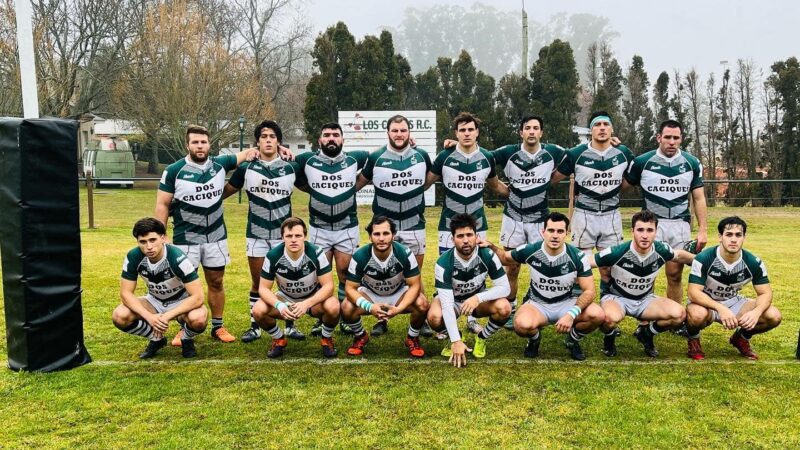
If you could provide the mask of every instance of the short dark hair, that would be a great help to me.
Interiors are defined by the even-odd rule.
[[[527,115],[522,118],[519,123],[518,128],[519,131],[522,131],[526,123],[532,120],[537,120],[539,124],[540,128],[544,129],[544,123],[543,119],[539,116],[533,115]]]
[[[475,232],[477,232],[477,219],[473,216],[469,214],[465,213],[461,213],[452,217],[451,219],[449,228],[452,235],[455,235],[455,231],[460,228],[464,228],[469,227]]]
[[[261,135],[262,130],[265,128],[271,129],[275,134],[279,143],[283,143],[282,136],[282,131],[279,125],[275,121],[271,120],[265,120],[255,127],[254,132],[254,136],[256,144],[259,140]]]
[[[151,232],[155,232],[160,235],[166,235],[166,227],[160,220],[150,217],[139,219],[136,223],[135,223],[132,230],[132,234],[134,238],[145,236]]]
[[[405,116],[398,114],[391,117],[387,120],[386,126],[387,132],[389,129],[391,124],[393,123],[397,123],[404,122],[410,127],[410,122]]]
[[[189,140],[189,135],[192,134],[200,134],[205,135],[208,137],[210,137],[208,129],[202,126],[198,125],[190,125],[187,127],[186,134],[186,141],[188,144]]]
[[[464,123],[475,122],[476,129],[480,129],[481,121],[477,117],[472,114],[468,112],[461,112],[453,119],[452,124],[453,131],[457,131],[459,125]]]
[[[683,129],[682,124],[678,121],[673,119],[669,119],[660,123],[658,130],[659,130],[658,133],[662,135],[664,128],[668,127],[671,128],[677,128],[681,130],[681,134],[683,133]]]
[[[293,228],[296,226],[302,226],[304,236],[307,235],[307,227],[305,223],[301,218],[297,217],[289,217],[283,221],[280,228],[281,232],[281,236],[283,236],[285,230]]]
[[[570,223],[570,219],[564,214],[559,212],[553,211],[545,218],[544,224],[546,225],[548,221],[553,222],[565,222],[567,228],[569,228]]]
[[[334,129],[339,130],[340,133],[342,133],[342,129],[341,127],[338,123],[334,122],[328,122],[330,123],[326,123],[321,126],[320,131],[324,130],[325,129]]]
[[[731,216],[722,219],[719,223],[717,228],[720,235],[722,235],[726,228],[737,225],[741,226],[743,234],[746,235],[747,228],[747,224],[744,220],[737,216]]]
[[[390,230],[393,235],[397,233],[396,225],[393,220],[385,216],[374,216],[370,222],[365,228],[368,234],[372,235],[371,234],[375,225],[378,225],[384,223],[389,223],[390,226]]]
[[[631,219],[631,223],[632,229],[636,224],[638,222],[650,223],[654,223],[657,227],[658,223],[658,219],[656,215],[652,212],[648,210],[641,210],[633,215]]]
[[[596,111],[591,113],[587,122],[587,125],[590,126],[592,121],[597,117],[604,116],[606,116],[613,120],[613,117],[606,111],[601,111]]]

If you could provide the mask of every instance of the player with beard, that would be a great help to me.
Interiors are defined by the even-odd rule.
[[[186,137],[188,156],[168,166],[164,171],[159,184],[154,217],[167,225],[170,214],[173,218],[173,229],[172,243],[185,253],[195,267],[202,266],[208,289],[208,302],[211,312],[211,336],[223,342],[233,342],[236,338],[225,329],[223,319],[225,296],[223,281],[225,267],[230,261],[227,239],[227,233],[223,217],[223,194],[226,172],[232,170],[245,161],[254,159],[258,153],[255,149],[244,150],[234,155],[209,157],[210,146],[208,130],[200,126],[192,125],[187,128]],[[180,347],[183,334],[181,330],[171,344]]]
[[[335,122],[322,125],[318,142],[319,150],[298,155],[296,161],[299,167],[296,184],[301,189],[307,189],[310,195],[309,208],[309,242],[322,249],[329,261],[334,261],[338,280],[337,296],[341,302],[345,299],[344,285],[347,271],[352,255],[358,247],[359,241],[358,223],[356,203],[357,179],[358,172],[363,169],[370,153],[364,151],[343,152],[343,136],[341,126]],[[311,333],[317,335],[319,322]]]
[[[431,167],[431,161],[427,151],[411,146],[410,126],[407,118],[401,115],[395,115],[388,119],[387,124],[388,144],[371,153],[362,172],[358,177],[357,190],[371,182],[374,186],[375,194],[373,198],[372,209],[374,216],[385,216],[394,222],[398,229],[394,239],[408,247],[415,256],[418,267],[422,268],[426,249],[425,223],[425,182],[426,176]],[[388,332],[388,322],[380,319],[373,328],[371,334],[377,336]]]

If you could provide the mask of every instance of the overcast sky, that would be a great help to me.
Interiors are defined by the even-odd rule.
[[[557,12],[586,13],[608,17],[611,27],[621,35],[611,42],[621,66],[626,67],[635,53],[642,56],[652,81],[659,72],[676,68],[684,72],[694,66],[703,77],[710,71],[721,72],[721,61],[729,61],[732,67],[738,58],[751,59],[767,72],[774,61],[794,56],[800,57],[800,0],[671,0],[666,2],[623,0],[565,0],[561,1],[525,0],[529,19],[543,22]],[[424,8],[434,4],[462,4],[469,8],[473,2],[461,2],[449,0],[314,0],[307,6],[317,33],[340,20],[345,22],[357,39],[366,34],[378,34],[383,25],[396,26],[402,21],[406,7]],[[517,11],[521,9],[521,0],[499,0],[482,2],[506,11]]]

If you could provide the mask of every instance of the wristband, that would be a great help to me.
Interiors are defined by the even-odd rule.
[[[367,300],[363,297],[359,297],[356,302],[358,306],[362,308],[368,312],[370,314],[373,307],[373,304]]]
[[[279,302],[276,302],[275,307],[279,312],[281,312],[289,306],[285,303],[281,301],[277,301]]]
[[[580,314],[582,310],[579,306],[575,305],[567,311],[567,315],[568,314],[574,319]]]

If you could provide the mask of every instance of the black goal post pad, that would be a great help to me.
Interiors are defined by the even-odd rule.
[[[0,118],[0,256],[2,260],[3,292],[9,369],[46,372],[73,368],[88,363],[91,359],[84,345],[81,299],[81,255],[79,209],[79,189],[77,167],[77,139],[78,123],[72,120]]]

